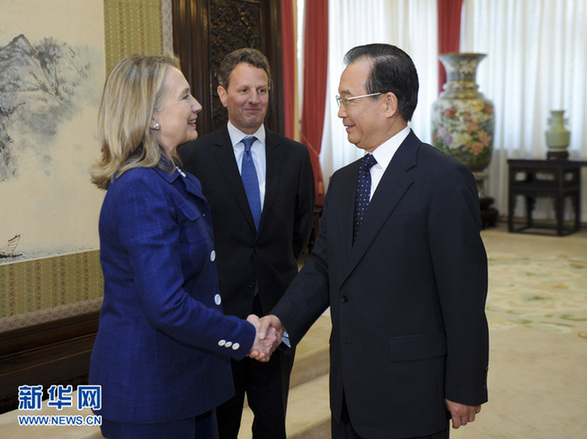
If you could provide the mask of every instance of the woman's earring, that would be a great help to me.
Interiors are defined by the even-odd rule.
[[[160,125],[159,123],[155,123],[152,128],[154,130],[160,130]]]

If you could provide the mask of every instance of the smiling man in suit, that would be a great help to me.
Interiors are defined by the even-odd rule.
[[[229,122],[226,126],[182,147],[179,152],[185,168],[199,178],[206,198],[210,203],[217,257],[217,263],[223,307],[226,314],[246,317],[250,314],[264,315],[275,305],[298,272],[298,260],[310,237],[315,200],[314,179],[309,152],[305,146],[265,128],[264,121],[268,106],[271,75],[268,59],[259,50],[246,48],[229,53],[218,69],[218,93],[223,106],[227,108]],[[236,396],[217,409],[220,439],[236,439],[239,431],[245,392],[250,407],[254,413],[253,439],[286,439],[285,418],[290,375],[294,357],[294,352],[274,352],[267,364],[248,359],[232,362]]]
[[[347,66],[339,80],[339,113],[351,142],[367,153],[363,158],[337,171],[333,176],[327,193],[319,231],[312,255],[271,314],[262,320],[261,333],[271,326],[288,333],[292,344],[298,343],[314,321],[329,305],[332,317],[330,394],[332,415],[332,438],[339,439],[449,438],[449,416],[455,429],[473,421],[487,398],[488,328],[484,309],[487,291],[487,257],[480,235],[481,224],[478,195],[473,175],[464,165],[419,140],[407,125],[417,104],[418,76],[411,58],[399,48],[385,44],[372,44],[351,49],[345,57]]]

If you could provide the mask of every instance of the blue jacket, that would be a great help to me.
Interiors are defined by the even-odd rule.
[[[218,284],[209,205],[202,194],[199,181],[190,174],[170,173],[158,168],[136,168],[126,172],[110,185],[102,207],[99,224],[101,260],[104,277],[104,300],[100,316],[100,324],[91,359],[89,383],[102,385],[102,409],[96,412],[111,421],[134,423],[168,422],[198,415],[218,406],[234,394],[229,359],[241,359],[249,353],[256,332],[252,325],[235,317],[223,315]]]

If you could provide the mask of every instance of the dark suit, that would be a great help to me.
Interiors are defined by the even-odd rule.
[[[472,173],[463,165],[422,142],[411,131],[391,160],[370,202],[356,241],[352,243],[353,217],[359,160],[333,174],[327,194],[319,233],[312,255],[272,313],[281,319],[294,344],[299,341],[317,317],[330,305],[332,320],[332,331],[330,344],[331,366],[331,408],[334,422],[340,421],[344,400],[353,427],[362,438],[371,439],[403,438],[428,435],[447,428],[448,413],[444,405],[444,398],[463,404],[477,405],[487,401],[486,377],[488,361],[488,329],[484,310],[487,288],[487,263],[485,250],[479,233],[481,224],[477,191]]]
[[[213,241],[209,207],[201,192],[200,183],[191,175],[181,176],[178,171],[170,173],[158,168],[136,168],[127,171],[110,185],[102,207],[99,224],[101,261],[104,277],[104,299],[101,311],[99,328],[91,358],[89,383],[102,386],[102,409],[96,412],[106,420],[128,424],[166,423],[195,417],[211,410],[234,394],[229,359],[241,359],[248,354],[255,337],[255,329],[251,324],[223,314],[216,271],[216,254]]]
[[[279,300],[298,272],[298,260],[310,236],[315,201],[314,180],[309,153],[306,146],[266,129],[266,191],[258,232],[255,228],[227,128],[226,126],[180,148],[179,152],[186,170],[193,173],[202,181],[203,192],[211,206],[215,242],[218,253],[218,272],[224,310],[227,314],[245,317],[251,313],[266,314]],[[266,406],[257,411],[279,409],[284,417],[293,355],[279,353],[272,356],[270,363],[284,370],[274,376],[280,389],[277,404],[267,396],[259,395],[260,403]],[[267,365],[248,360],[246,368],[255,368],[263,380],[268,380]],[[232,418],[239,420],[242,412],[242,401],[236,402]],[[278,415],[267,413],[268,421],[280,423]],[[249,392],[249,404],[255,409],[254,395]],[[244,366],[233,362],[233,370]],[[254,300],[256,282],[259,296]],[[268,432],[267,437],[279,437]],[[239,383],[235,382],[238,397]],[[223,414],[219,410],[219,423]]]

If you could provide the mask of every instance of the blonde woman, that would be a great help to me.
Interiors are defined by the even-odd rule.
[[[189,86],[174,58],[162,56],[133,56],[122,60],[112,69],[106,81],[98,118],[98,130],[103,155],[92,171],[92,180],[99,188],[107,190],[99,221],[101,260],[104,277],[104,299],[90,367],[90,384],[102,385],[102,433],[107,438],[215,438],[214,408],[231,397],[233,393],[230,359],[241,359],[253,350],[271,354],[255,335],[259,320],[252,316],[246,321],[223,314],[218,284],[209,205],[202,194],[199,181],[179,167],[176,157],[177,146],[197,137],[196,122],[201,106],[191,94]]]

